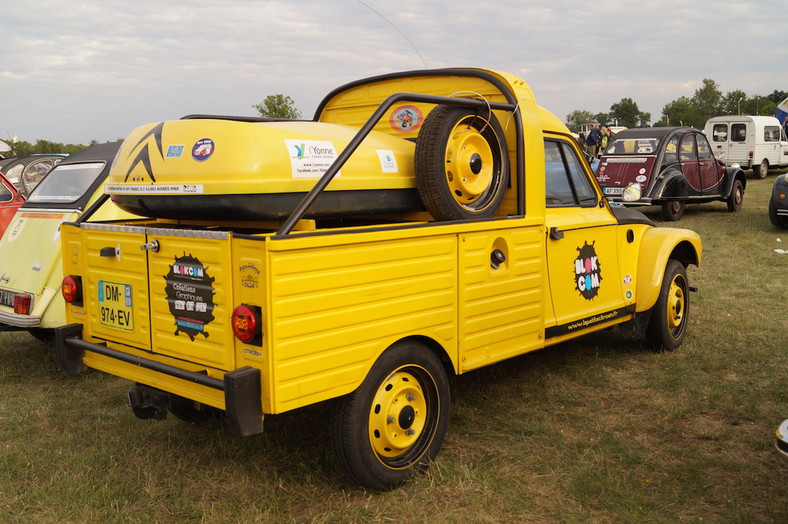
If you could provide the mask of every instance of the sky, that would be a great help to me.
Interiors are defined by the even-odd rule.
[[[752,97],[788,89],[788,31],[776,22],[788,9],[787,0],[677,0],[641,1],[419,0],[168,0],[24,0],[3,7],[0,22],[0,139],[45,140],[72,145],[121,139],[140,124],[176,119],[191,113],[256,116],[253,106],[274,93],[290,96],[306,118],[311,118],[323,97],[338,86],[362,78],[396,71],[448,67],[482,67],[516,74],[529,84],[539,103],[564,121],[571,111],[608,112],[612,104],[629,97],[656,122],[666,104],[682,96],[691,97],[706,77],[716,81],[723,94],[740,88]]]

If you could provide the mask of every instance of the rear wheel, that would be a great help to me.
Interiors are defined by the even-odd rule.
[[[500,125],[494,115],[463,107],[444,105],[439,105],[432,110],[425,120],[416,143],[414,163],[418,192],[427,210],[438,220],[450,220],[491,217],[497,212],[508,184],[509,166],[506,142]]]
[[[673,200],[672,201],[662,202],[662,216],[663,220],[668,221],[676,221],[680,219],[683,215],[685,211],[685,201]]]
[[[381,491],[396,488],[420,470],[424,470],[440,449],[447,428],[449,412],[449,391],[447,375],[439,359],[425,346],[411,341],[393,345],[383,353],[357,390],[340,400],[336,408],[333,433],[334,447],[338,462],[348,477],[368,488]]]
[[[753,172],[758,179],[762,179],[766,177],[768,173],[769,164],[767,159],[763,159],[759,166],[753,166]]]
[[[731,192],[726,201],[727,203],[727,208],[729,212],[735,212],[740,210],[742,206],[744,195],[744,188],[741,180],[735,179]]]
[[[679,262],[671,258],[667,263],[658,299],[652,310],[646,333],[647,342],[656,350],[673,350],[679,347],[683,341],[689,316],[689,288],[685,267]]]

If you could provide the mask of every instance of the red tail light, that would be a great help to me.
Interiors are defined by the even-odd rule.
[[[240,305],[234,309],[232,316],[232,327],[234,335],[243,342],[252,342],[261,332],[262,323],[259,308],[245,305]]]
[[[14,297],[14,313],[24,315],[30,315],[31,300],[31,296],[27,294],[15,294]]]
[[[81,277],[72,275],[67,275],[63,280],[61,286],[61,292],[67,304],[82,305],[82,288]]]

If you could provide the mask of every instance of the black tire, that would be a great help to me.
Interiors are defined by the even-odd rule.
[[[414,162],[417,188],[424,205],[436,220],[451,220],[492,217],[498,210],[508,185],[509,175],[508,152],[504,135],[496,117],[485,110],[481,111],[456,106],[438,105],[427,115],[416,142]]]
[[[763,179],[767,176],[768,172],[769,164],[767,159],[763,159],[759,166],[753,166],[753,173],[757,179]]]
[[[744,187],[740,179],[736,179],[733,184],[731,192],[726,201],[728,212],[734,212],[739,211],[742,207],[744,195]]]
[[[191,423],[202,423],[218,417],[221,412],[219,409],[173,394],[169,394],[167,401],[167,410],[175,417],[183,421]]]
[[[666,265],[665,271],[658,299],[652,310],[646,332],[646,340],[655,351],[670,351],[676,349],[682,344],[685,334],[690,311],[689,288],[685,267],[679,262],[671,258]]]
[[[446,373],[438,357],[425,346],[412,342],[402,342],[392,346],[382,354],[358,389],[340,400],[336,407],[333,428],[334,449],[340,467],[349,478],[367,488],[382,491],[394,489],[418,472],[426,469],[429,463],[437,454],[443,442],[449,419],[449,388]]]
[[[788,217],[777,215],[777,209],[774,203],[770,200],[769,207],[769,217],[771,222],[776,228],[781,229],[788,229]]]
[[[684,201],[676,200],[663,202],[661,207],[662,217],[664,221],[678,221],[684,214],[686,206]]]

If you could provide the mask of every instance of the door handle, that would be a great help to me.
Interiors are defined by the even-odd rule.
[[[551,227],[549,231],[549,235],[552,240],[556,240],[563,239],[564,237],[564,232],[559,230],[557,227]]]

